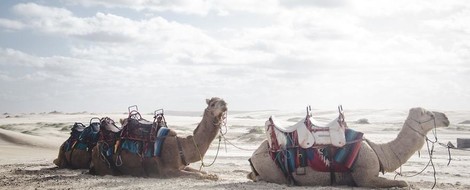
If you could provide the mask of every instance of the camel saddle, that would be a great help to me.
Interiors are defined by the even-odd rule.
[[[137,110],[133,110],[129,112],[129,116],[126,123],[123,127],[121,134],[121,138],[124,139],[139,141],[146,142],[155,142],[157,135],[157,131],[162,127],[166,127],[166,122],[163,115],[163,109],[155,110],[154,116],[154,120],[153,122],[143,119],[140,114]]]
[[[90,120],[90,125],[84,129],[83,130],[80,135],[76,146],[80,149],[86,149],[90,151],[96,144],[99,138],[100,126],[100,119],[95,117]]]
[[[270,148],[274,151],[283,150],[294,147],[299,146],[303,148],[320,147],[330,145],[337,147],[342,147],[346,144],[345,131],[347,127],[344,118],[344,114],[340,105],[339,108],[339,116],[323,127],[315,124],[316,122],[312,117],[309,107],[307,109],[307,114],[306,118],[291,126],[286,127],[281,125],[272,115],[265,123],[267,137]]]
[[[130,111],[127,121],[124,125],[121,134],[121,138],[120,142],[115,145],[119,148],[116,151],[119,155],[122,148],[136,154],[138,154],[146,157],[157,156],[161,156],[161,149],[163,142],[170,131],[167,127],[165,119],[163,115],[163,109],[159,109],[154,112],[154,120],[155,121],[151,122],[142,118],[140,114],[137,110]]]
[[[65,142],[63,148],[64,151],[70,151],[73,147],[74,145],[78,140],[81,134],[84,130],[87,127],[83,124],[78,122],[75,122],[71,129],[70,136]]]
[[[114,145],[120,136],[121,128],[120,128],[114,124],[116,123],[109,117],[105,117],[100,120],[101,124],[99,141],[101,142],[105,142],[109,145]]]
[[[157,126],[155,122],[151,122],[144,119],[137,120],[137,119],[132,118],[128,118],[128,122],[127,123],[123,128],[121,135],[122,138],[125,139],[140,141],[151,142],[155,141],[156,133],[158,131]]]

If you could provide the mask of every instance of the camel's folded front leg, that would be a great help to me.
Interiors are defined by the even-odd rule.
[[[374,177],[368,178],[360,178],[360,180],[357,179],[359,178],[355,178],[355,181],[357,185],[363,187],[379,188],[383,188],[402,187],[407,187],[408,185],[409,184],[405,181],[401,180],[392,180],[381,177],[375,176]]]
[[[52,162],[60,168],[65,168],[66,166],[65,154],[64,149],[64,143],[60,146],[59,150],[58,157]]]
[[[218,180],[218,176],[213,174],[209,174],[201,172],[192,168],[188,168],[187,170],[186,168],[183,170],[175,170],[167,171],[166,174],[169,177],[192,177],[197,179],[201,179]],[[191,171],[186,171],[189,170]]]
[[[199,172],[203,174],[207,174],[207,172],[198,170],[188,166],[184,167],[184,170],[190,172]]]

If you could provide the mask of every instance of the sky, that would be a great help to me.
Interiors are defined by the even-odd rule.
[[[139,0],[1,0],[0,5],[0,112],[47,112],[55,110],[66,112],[126,112],[129,105],[138,105],[141,110],[151,111],[161,108],[170,110],[197,111],[205,109],[205,99],[217,96],[226,100],[229,110],[302,110],[309,104],[314,109],[334,109],[341,104],[344,109],[407,109],[418,106],[436,110],[470,110],[470,3],[466,0],[394,0],[354,0],[269,0],[263,1],[241,0],[157,0],[153,1]]]

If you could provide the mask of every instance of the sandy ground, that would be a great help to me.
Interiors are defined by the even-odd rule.
[[[82,122],[86,125],[92,117],[111,117],[116,121],[127,116],[124,114],[60,113],[24,114],[11,114],[7,113],[0,115],[0,189],[154,189],[364,189],[362,188],[341,186],[329,187],[297,187],[259,182],[251,182],[245,176],[251,171],[247,160],[258,145],[265,139],[264,128],[264,123],[270,115],[276,115],[277,119],[281,120],[288,124],[299,120],[306,115],[302,112],[290,113],[278,111],[254,111],[252,112],[229,112],[226,138],[237,147],[222,141],[221,148],[216,161],[212,166],[202,169],[208,172],[219,176],[219,181],[202,180],[187,178],[161,179],[141,178],[125,176],[95,176],[88,174],[88,170],[57,169],[52,162],[57,155],[60,144],[68,138],[71,125],[75,122]],[[407,110],[345,110],[349,127],[365,133],[365,137],[375,142],[387,142],[395,138],[407,115]],[[470,150],[451,150],[452,160],[448,167],[448,153],[446,149],[436,144],[433,161],[435,165],[437,182],[435,189],[470,189]],[[445,143],[450,142],[456,145],[456,138],[470,138],[470,125],[460,123],[470,119],[470,111],[444,111],[451,121],[450,127],[437,130],[438,141]],[[165,117],[169,127],[175,129],[181,137],[189,135],[201,119],[202,112],[167,112]],[[425,167],[429,159],[426,145],[420,152],[415,154],[402,168],[403,172],[408,175],[416,174]],[[423,173],[413,177],[396,177],[410,182],[410,189],[430,189],[434,182],[434,173],[432,168],[428,167]],[[335,111],[314,110],[314,118],[321,122],[327,122],[337,116]],[[218,142],[217,138],[213,143],[205,158],[205,164],[211,163],[217,153]],[[357,124],[358,119],[367,119],[371,124]],[[383,176],[391,179],[395,177],[395,173],[388,173]],[[190,165],[195,168],[200,168],[201,161]],[[151,115],[144,115],[144,118],[151,118]],[[429,133],[429,138],[435,138]]]

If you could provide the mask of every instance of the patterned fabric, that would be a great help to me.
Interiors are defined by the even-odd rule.
[[[291,137],[288,141],[287,147],[292,147],[276,152],[271,152],[272,158],[280,168],[286,176],[290,176],[290,174],[296,170],[296,168],[308,166],[317,171],[326,172],[346,172],[350,170],[354,163],[360,149],[362,140],[363,133],[355,131],[351,129],[346,129],[346,136],[347,144],[341,148],[339,148],[332,146],[326,146],[323,148],[310,148],[306,149],[297,147],[288,146],[294,144]]]
[[[166,136],[168,135],[170,129],[162,127],[158,130],[156,139],[154,143],[148,143],[140,141],[132,140],[122,140],[121,148],[133,153],[142,155],[145,157],[161,156],[161,152],[162,146]]]

